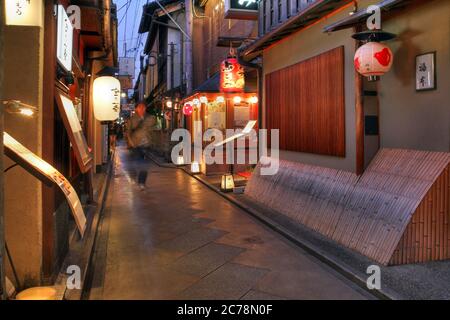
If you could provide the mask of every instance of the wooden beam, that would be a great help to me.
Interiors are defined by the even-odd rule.
[[[56,49],[56,20],[53,14],[54,4],[53,0],[45,0],[44,27],[44,65],[43,90],[42,123],[46,126],[42,131],[42,159],[53,165],[54,160],[54,90],[56,71],[56,59],[55,55]],[[42,189],[42,230],[43,234],[42,257],[43,257],[42,270],[44,279],[50,281],[53,273],[53,264],[55,251],[54,242],[55,237],[53,215],[55,211],[55,197],[56,191],[54,186],[50,187],[43,184]]]
[[[363,79],[361,75],[355,70],[355,110],[356,132],[355,131],[356,139],[356,174],[361,175],[364,171],[364,103]],[[359,46],[359,41],[355,41],[355,52]],[[355,33],[359,31],[359,28],[354,28]]]

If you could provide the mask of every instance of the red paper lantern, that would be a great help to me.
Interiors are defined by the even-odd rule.
[[[75,83],[68,85],[69,89],[69,95],[71,100],[74,101],[77,96],[78,86],[77,87],[76,83]]]
[[[244,68],[238,63],[236,58],[228,58],[221,63],[220,87],[222,92],[243,92],[245,85]]]
[[[356,51],[354,61],[355,69],[362,75],[368,77],[373,77],[380,76],[384,74],[389,71],[392,65],[393,61],[393,54],[391,50],[387,45],[377,42],[369,42],[362,46]]]
[[[183,106],[182,112],[183,111],[184,116],[188,116],[192,115],[193,111],[193,108],[191,104],[187,103]]]

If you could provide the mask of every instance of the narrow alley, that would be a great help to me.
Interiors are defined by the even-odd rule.
[[[114,176],[110,187],[95,253],[93,284],[90,293],[89,299],[367,299],[366,293],[335,272],[231,204],[196,180],[180,170],[159,167],[151,162],[139,163],[129,158],[128,150],[121,145],[117,150]],[[148,177],[145,190],[141,190],[136,183],[138,171],[148,169]]]

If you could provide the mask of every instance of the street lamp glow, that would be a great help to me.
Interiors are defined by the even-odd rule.
[[[171,109],[173,105],[172,100],[171,102],[170,100],[166,102],[166,104],[167,108]]]

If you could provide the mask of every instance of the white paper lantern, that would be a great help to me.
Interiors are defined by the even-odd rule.
[[[376,42],[369,42],[362,46],[356,51],[354,60],[355,68],[358,72],[364,76],[369,77],[380,76],[384,74],[389,71],[392,65],[393,61],[393,54],[390,48],[386,45],[382,43]]]
[[[119,116],[120,110],[120,96],[121,90],[120,81],[114,77],[108,76],[95,78],[93,86],[93,93],[94,115],[97,120],[102,121],[112,121],[116,120]]]

